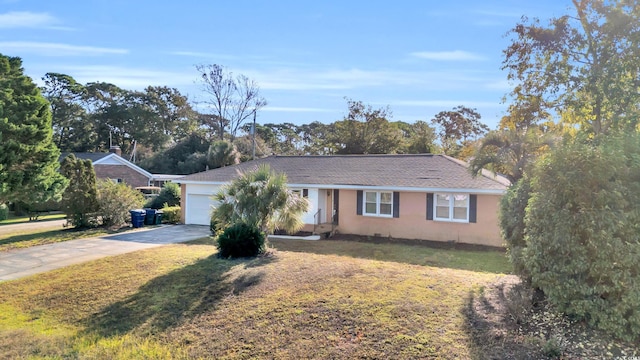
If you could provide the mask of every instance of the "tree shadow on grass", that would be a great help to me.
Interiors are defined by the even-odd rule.
[[[471,344],[472,359],[536,359],[545,358],[536,344],[517,334],[515,330],[515,325],[509,315],[512,310],[508,309],[509,296],[513,288],[502,283],[498,283],[479,291],[470,291],[466,304],[462,311],[465,319],[464,330],[468,333]]]
[[[212,255],[193,264],[174,270],[167,274],[154,278],[139,288],[138,292],[124,300],[112,304],[95,314],[84,320],[86,332],[106,337],[136,331],[144,334],[161,332],[186,320],[213,309],[227,296],[240,294],[261,281],[264,273],[260,271],[251,271],[236,277],[228,272],[235,266],[240,265],[258,267],[273,261],[273,258],[264,257],[251,259],[225,260]]]

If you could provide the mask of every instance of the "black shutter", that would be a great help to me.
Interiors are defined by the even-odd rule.
[[[334,189],[333,192],[333,214],[334,212],[333,219],[333,223],[337,225],[339,224],[339,207],[340,209],[339,202],[339,189]]]
[[[427,193],[426,196],[427,201],[425,202],[427,203],[426,207],[426,216],[427,220],[433,220],[433,210],[434,194],[432,193]]]
[[[399,218],[400,198],[400,193],[398,192],[393,192],[393,217],[395,218]]]
[[[308,189],[303,189],[302,192],[303,198],[307,198],[308,196]]]
[[[473,194],[471,196],[470,194],[469,209],[469,222],[472,223],[476,223],[477,217],[477,195]]]
[[[363,213],[363,191],[361,190],[357,190],[357,202],[356,207],[357,211],[357,215],[362,215]]]

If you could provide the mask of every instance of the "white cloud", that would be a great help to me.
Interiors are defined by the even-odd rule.
[[[153,70],[140,68],[133,68],[105,65],[86,65],[84,66],[64,66],[60,68],[59,72],[67,73],[75,78],[79,83],[98,82],[104,82],[111,83],[123,88],[130,89],[143,89],[149,86],[170,86],[175,87],[185,85],[192,85],[195,77],[193,73],[183,73]]]
[[[262,89],[273,90],[344,90],[360,88],[399,86],[409,87],[414,86],[423,89],[454,89],[467,86],[465,84],[481,82],[482,79],[466,75],[458,71],[419,72],[388,70],[365,70],[356,68],[346,69],[329,69],[323,70],[292,68],[281,68],[264,70],[248,69],[233,69],[234,73],[243,74],[257,81]]]
[[[130,51],[126,49],[110,48],[87,46],[80,46],[67,44],[40,42],[16,41],[10,41],[8,42],[0,42],[0,48],[4,53],[14,52],[20,54],[29,53],[44,56],[96,56],[110,54],[126,54]]]
[[[483,56],[466,51],[457,50],[453,51],[448,51],[432,52],[428,51],[416,52],[411,53],[411,56],[423,59],[431,60],[444,61],[474,61],[485,60],[487,59]]]
[[[238,57],[236,56],[221,54],[211,53],[192,51],[172,51],[174,52],[169,52],[169,54],[179,56],[191,57],[204,58],[212,58],[230,60],[238,59]]]
[[[513,89],[513,87],[508,80],[498,80],[500,81],[489,82],[484,86],[488,89],[494,90],[509,91]]]
[[[398,100],[396,101],[391,101],[390,104],[392,106],[400,106],[423,107],[430,107],[453,108],[457,106],[462,105],[469,107],[475,108],[486,107],[484,108],[493,107],[500,107],[501,105],[499,101],[493,102],[486,101],[468,100]]]
[[[42,28],[64,30],[71,30],[70,28],[59,26],[60,21],[53,16],[47,13],[37,13],[25,11],[14,11],[0,14],[0,28]]]

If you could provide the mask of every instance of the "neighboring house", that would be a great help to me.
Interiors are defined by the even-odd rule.
[[[111,146],[109,153],[73,153],[77,158],[91,160],[96,174],[96,177],[100,179],[110,179],[118,183],[123,182],[134,188],[139,187],[156,186],[161,187],[164,183],[183,177],[179,175],[152,174],[122,157],[120,148],[117,146]],[[69,154],[65,153],[60,156],[61,160]]]
[[[189,224],[209,225],[210,209],[215,205],[210,196],[223,185],[245,172],[250,171],[260,164],[269,164],[272,169],[287,174],[289,187],[310,200],[310,210],[303,216],[307,231],[325,231],[328,223],[332,225],[331,229],[346,234],[440,241],[447,241],[494,246],[503,246],[498,223],[498,210],[500,198],[510,184],[507,179],[485,171],[475,179],[471,176],[466,163],[444,155],[418,154],[414,155],[356,155],[334,156],[275,156],[189,175],[176,181],[181,184],[182,222]]]

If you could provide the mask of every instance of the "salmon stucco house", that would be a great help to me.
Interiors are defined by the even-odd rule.
[[[210,195],[241,174],[250,171],[260,164],[268,164],[273,170],[287,174],[289,188],[310,200],[310,210],[304,215],[305,230],[314,232],[337,231],[342,234],[348,234],[475,244],[493,246],[503,246],[498,223],[498,209],[500,199],[510,184],[506,178],[485,171],[475,178],[470,175],[467,163],[444,155],[419,154],[415,155],[354,155],[332,156],[274,156],[190,175],[175,181],[181,183],[182,197],[182,221],[187,224],[209,224],[211,207],[216,206]]]

